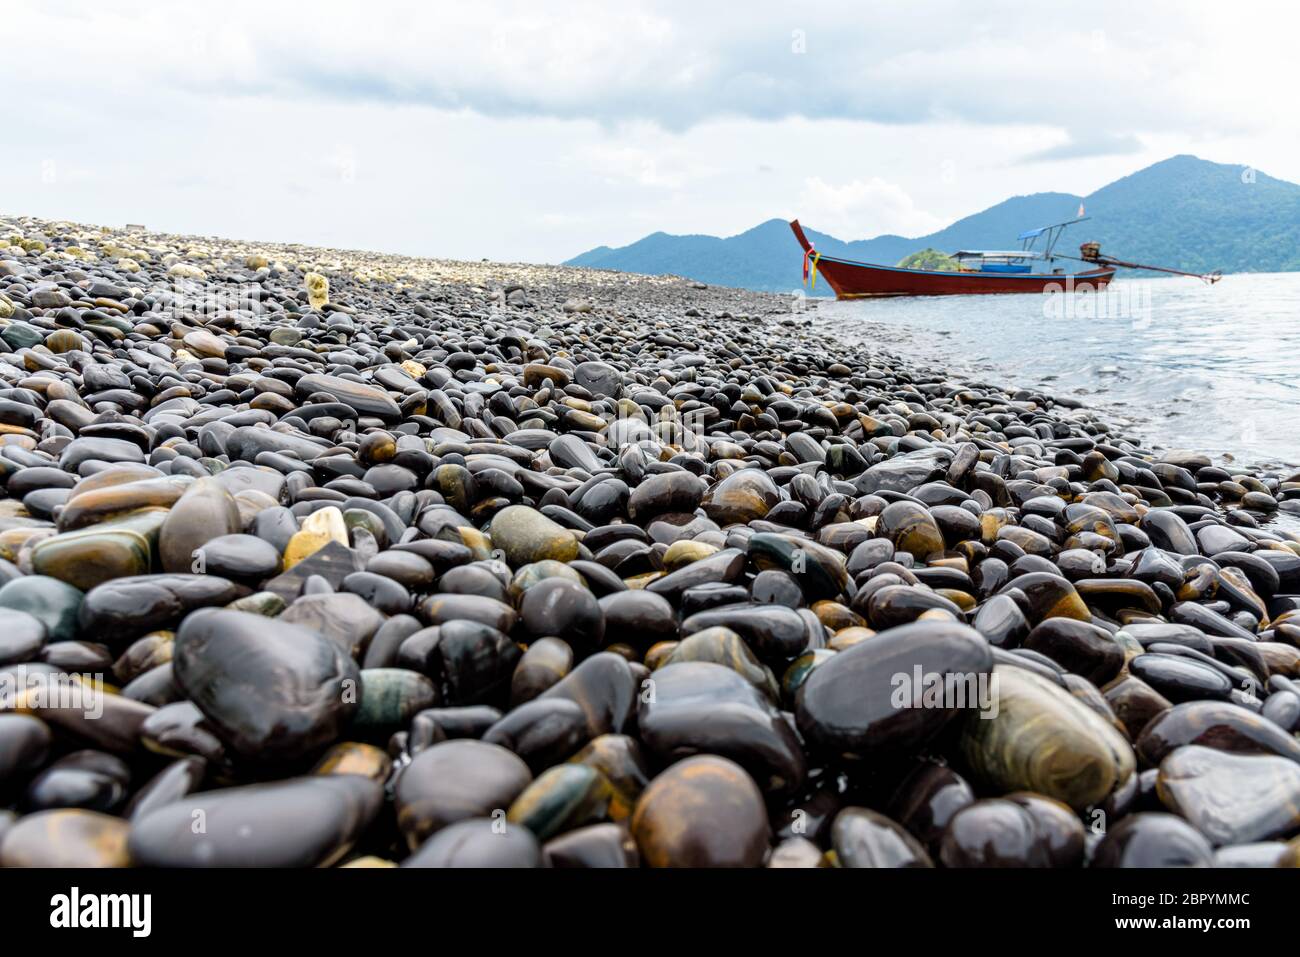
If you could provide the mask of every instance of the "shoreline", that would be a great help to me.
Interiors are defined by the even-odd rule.
[[[1300,515],[1300,474],[1219,467],[1193,449],[1156,453],[1067,395],[967,381],[848,337],[828,318],[790,312],[790,297],[600,270],[461,262],[90,228],[0,217],[0,673],[12,689],[1,708],[0,866],[1094,866],[1292,862],[1300,823],[1300,535],[1270,524],[1277,514]],[[104,677],[89,706],[63,701],[55,678],[75,671]],[[1249,754],[1216,749],[1202,730],[1212,724],[1249,743]],[[1084,828],[1096,810],[1109,822],[1104,834]]]

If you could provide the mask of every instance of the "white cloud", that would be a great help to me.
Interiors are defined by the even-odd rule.
[[[226,235],[350,245],[429,254],[556,261],[598,244],[622,245],[654,230],[735,234],[771,216],[791,216],[851,239],[892,231],[916,235],[1016,194],[1049,189],[1083,193],[1178,151],[1300,180],[1300,115],[1293,107],[1293,50],[1300,9],[1280,2],[1225,12],[1213,5],[1095,0],[1086,13],[1050,6],[1026,16],[1021,2],[945,0],[916,4],[823,0],[813,7],[754,0],[744,7],[684,0],[419,2],[411,0],[222,1],[4,0],[5,67],[21,104],[0,151],[4,211]],[[806,53],[791,48],[795,30],[803,31]],[[47,161],[59,172],[53,184],[41,179]]]
[[[849,182],[839,186],[828,184],[819,177],[806,178],[801,200],[805,221],[818,224],[817,228],[841,238],[855,239],[886,234],[919,236],[938,230],[947,224],[944,220],[917,208],[911,197],[899,186],[877,177]]]

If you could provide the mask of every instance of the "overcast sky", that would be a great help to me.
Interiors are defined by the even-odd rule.
[[[5,133],[0,141],[0,210],[103,224],[143,223],[153,229],[465,258],[558,262],[598,244],[623,245],[652,231],[732,235],[773,216],[790,217],[849,240],[893,232],[918,236],[1015,194],[1049,190],[1083,193],[1182,151],[1300,182],[1300,116],[1296,96],[1299,5],[1193,2],[1000,3],[995,0],[854,2],[486,0],[254,2],[3,0]]]

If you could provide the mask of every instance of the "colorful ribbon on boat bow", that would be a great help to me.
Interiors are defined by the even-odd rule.
[[[817,263],[820,257],[819,253],[815,251],[814,244],[810,242],[803,259],[803,281],[807,285],[811,274],[811,289],[815,290],[815,286],[817,270]]]

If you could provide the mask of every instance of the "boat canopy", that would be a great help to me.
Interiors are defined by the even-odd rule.
[[[1052,230],[1063,229],[1068,226],[1088,219],[1091,217],[1082,217],[1059,223],[1036,228],[1022,232],[1017,237],[1017,241],[1022,241],[1036,238]]]
[[[1080,216],[1078,218],[1025,231],[1019,234],[1017,238],[1022,244],[1022,249],[1027,253],[1040,243],[1038,239],[1042,239],[1042,258],[1050,261],[1054,259],[1055,246],[1066,228],[1074,224],[1087,220],[1090,217]]]

